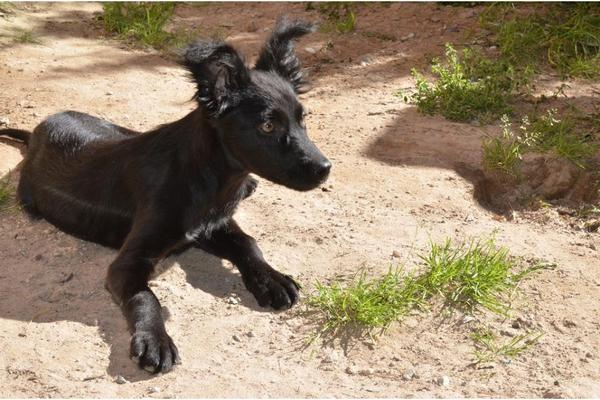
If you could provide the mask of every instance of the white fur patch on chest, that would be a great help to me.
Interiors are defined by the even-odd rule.
[[[191,242],[195,240],[200,237],[210,237],[213,231],[222,227],[227,223],[230,218],[227,216],[207,221],[202,223],[193,229],[189,230],[185,233],[185,239]]]

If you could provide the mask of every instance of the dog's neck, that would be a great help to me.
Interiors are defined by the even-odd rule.
[[[222,142],[218,131],[210,122],[206,113],[202,108],[198,108],[179,120],[164,126],[160,128],[180,138],[184,135],[185,139],[168,141],[177,147],[177,156],[181,171],[189,172],[191,179],[195,176],[205,179],[209,173],[219,182],[218,186],[238,187],[250,173],[242,165],[228,150]]]

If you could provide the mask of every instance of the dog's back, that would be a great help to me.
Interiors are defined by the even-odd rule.
[[[86,239],[117,247],[121,244],[131,225],[132,204],[120,200],[125,196],[114,196],[113,192],[120,189],[117,181],[112,180],[110,176],[118,176],[119,164],[114,162],[114,158],[102,155],[112,153],[118,143],[133,137],[134,133],[103,120],[86,114],[72,111],[67,111],[50,116],[38,125],[29,139],[28,150],[21,174],[18,190],[19,200],[31,214],[42,216],[65,231]],[[111,201],[102,201],[109,197]]]

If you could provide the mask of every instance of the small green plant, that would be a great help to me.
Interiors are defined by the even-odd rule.
[[[412,74],[416,82],[416,91],[411,95],[405,97],[405,101],[416,104],[420,112],[428,114],[440,113],[449,120],[458,121],[469,121],[478,120],[484,123],[490,122],[501,115],[512,112],[511,103],[516,90],[529,84],[531,73],[519,74],[508,64],[490,60],[469,49],[464,50],[461,59],[458,53],[451,44],[446,44],[446,62],[442,63],[437,59],[433,61],[431,71],[437,78],[435,82],[431,83],[421,74],[413,69]]]
[[[595,153],[598,147],[590,141],[593,135],[585,133],[583,134],[577,133],[575,124],[571,118],[558,119],[556,110],[551,109],[545,114],[540,116],[536,115],[531,118],[525,116],[521,122],[519,136],[513,132],[507,116],[502,117],[502,134],[498,137],[490,137],[483,141],[483,166],[489,171],[497,170],[513,177],[520,177],[519,164],[526,152],[534,151],[542,153],[550,152],[569,160],[581,168],[585,168],[591,158]]]
[[[472,240],[468,243],[454,246],[449,239],[443,244],[431,244],[429,253],[419,256],[426,266],[426,272],[419,277],[418,281],[422,291],[422,295],[427,298],[439,295],[444,301],[445,306],[471,313],[482,307],[500,315],[507,315],[510,308],[510,295],[520,281],[538,268],[537,266],[524,269],[514,275],[511,271],[515,266],[514,259],[510,256],[507,248],[496,246],[493,238],[485,240]]]
[[[336,282],[330,285],[317,283],[315,293],[308,298],[308,306],[316,310],[322,314],[323,322],[319,334],[326,333],[336,334],[342,329],[350,328],[364,333],[364,331],[370,332],[374,329],[385,330],[391,323],[400,319],[409,312],[418,301],[417,290],[412,277],[403,275],[401,269],[391,270],[379,279],[367,279],[365,271],[361,272],[354,281],[346,285]]]
[[[556,110],[551,109],[544,115],[532,119],[530,124],[525,125],[526,120],[524,120],[524,131],[529,132],[529,136],[535,139],[532,143],[531,147],[535,150],[542,152],[553,152],[557,155],[568,159],[581,168],[585,168],[589,160],[594,154],[596,150],[596,146],[590,142],[591,136],[585,133],[581,134],[577,133],[574,121],[570,118],[558,119]]]
[[[335,336],[343,330],[358,332],[361,337],[365,332],[371,334],[378,328],[380,334],[392,323],[401,319],[412,311],[426,309],[431,302],[437,298],[442,298],[446,309],[459,309],[465,312],[474,312],[481,307],[502,315],[507,315],[510,308],[510,297],[520,281],[543,266],[535,265],[513,273],[515,263],[506,248],[495,246],[493,238],[483,241],[479,240],[456,246],[449,240],[440,245],[431,243],[429,251],[419,257],[425,263],[421,274],[406,274],[403,269],[390,270],[382,277],[375,279],[367,279],[365,272],[358,274],[356,279],[344,285],[338,281],[328,285],[317,283],[316,290],[308,299],[308,308],[321,317],[317,338],[329,332]]]
[[[509,358],[513,358],[525,351],[537,343],[543,334],[538,332],[528,332],[514,337],[500,344],[497,337],[490,329],[478,329],[470,335],[475,344],[476,349],[474,355],[478,363],[482,363],[495,362],[499,357]]]
[[[173,35],[163,30],[164,25],[166,24],[172,15],[174,8],[174,2],[109,2],[103,3],[105,28],[109,31],[115,32],[124,37],[132,37],[140,41],[141,43],[155,47],[160,47],[173,38]]]
[[[483,140],[483,164],[485,169],[489,171],[498,170],[507,175],[515,177],[519,177],[519,164],[522,159],[523,145],[521,138],[513,134],[509,118],[505,115],[501,118],[502,134],[498,137],[490,137]]]
[[[19,29],[17,29],[14,35],[13,40],[13,41],[17,43],[30,44],[40,44],[41,42],[37,35],[31,30]]]
[[[355,4],[351,2],[325,2],[321,3],[317,3],[317,9],[323,14],[327,16],[328,23],[321,28],[326,31],[335,30],[340,33],[347,33],[352,31],[355,29],[356,21],[356,17],[354,11]],[[312,2],[306,7],[309,9],[313,7]]]
[[[557,3],[536,6],[533,12],[518,14],[520,8],[505,4],[501,7],[493,3],[483,15],[481,21],[484,27],[496,32],[500,51],[503,58],[516,65],[523,66],[549,65],[565,76],[580,76],[588,78],[600,77],[600,5],[592,3],[583,3],[561,4]]]

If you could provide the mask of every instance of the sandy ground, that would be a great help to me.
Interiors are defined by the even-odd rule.
[[[301,41],[297,51],[312,75],[314,89],[302,97],[310,112],[307,122],[311,136],[335,166],[325,189],[299,194],[262,180],[256,194],[242,205],[237,218],[247,231],[256,237],[271,265],[296,277],[308,293],[316,281],[353,273],[363,266],[378,274],[392,265],[413,260],[429,241],[492,234],[518,257],[546,259],[559,267],[541,272],[523,285],[518,309],[512,319],[483,317],[497,329],[518,335],[511,322],[519,316],[544,334],[538,345],[506,364],[501,362],[488,369],[474,369],[470,324],[444,323],[429,315],[416,315],[394,326],[373,345],[358,341],[344,351],[340,345],[303,348],[312,328],[299,312],[276,313],[259,308],[232,266],[197,250],[163,261],[152,286],[170,316],[166,326],[179,348],[184,363],[167,375],[153,376],[139,370],[128,358],[129,334],[119,310],[102,286],[105,271],[116,252],[66,235],[44,221],[30,221],[16,206],[0,215],[0,397],[565,397],[600,397],[600,234],[585,232],[552,209],[516,212],[511,222],[485,209],[473,198],[475,179],[463,171],[480,169],[481,138],[499,128],[452,123],[440,117],[425,117],[393,95],[398,89],[411,87],[410,68],[424,68],[429,57],[442,53],[444,42],[465,43],[465,36],[476,27],[481,8],[444,7],[433,4],[366,5],[359,8],[357,31],[351,34],[317,33]],[[0,116],[8,118],[11,127],[31,129],[46,116],[67,108],[88,112],[138,130],[180,118],[192,109],[193,86],[175,63],[152,52],[128,49],[123,43],[105,36],[97,17],[102,14],[99,4],[29,4],[20,4],[12,14],[0,16]],[[193,28],[205,36],[224,35],[252,60],[276,17],[283,12],[316,21],[323,17],[299,4],[255,3],[177,6],[174,27]],[[23,147],[3,137],[0,141],[0,173],[17,181]],[[12,36],[17,28],[33,29],[41,44],[13,44]],[[599,87],[574,81],[567,93],[586,99]],[[444,374],[451,382],[446,386],[435,383]],[[417,373],[411,380],[402,379],[409,368]],[[240,297],[239,304],[230,304],[232,295]],[[120,374],[128,383],[115,383]]]

